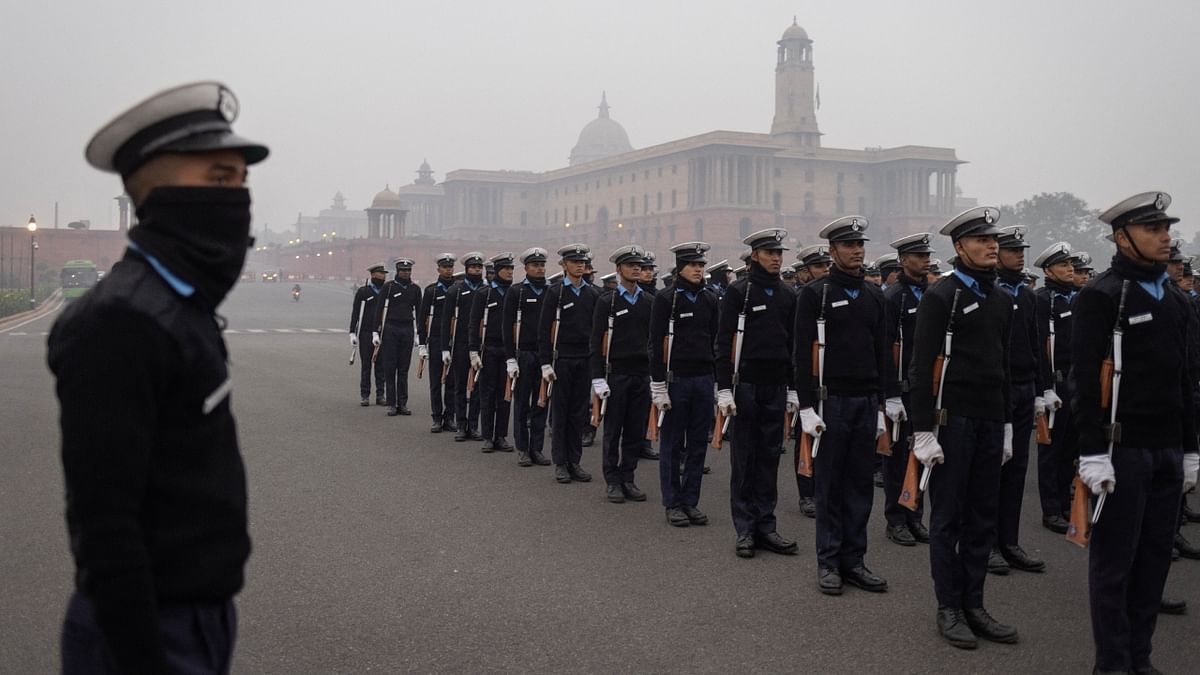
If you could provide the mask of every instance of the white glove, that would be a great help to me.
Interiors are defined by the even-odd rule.
[[[372,345],[378,347],[381,342],[380,336],[378,332],[372,332]]]
[[[1034,416],[1048,414],[1049,410],[1043,396],[1037,396],[1034,401],[1033,408],[1033,412]]]
[[[727,417],[731,417],[736,416],[737,412],[733,391],[729,389],[722,389],[717,392],[717,404],[721,414]]]
[[[427,359],[429,355],[427,345],[418,345],[418,353],[419,357],[423,359]]]
[[[932,466],[944,462],[944,454],[935,434],[928,431],[916,431],[914,434],[914,439],[912,451],[920,462],[926,466]]]
[[[786,412],[796,413],[799,409],[799,403],[797,391],[790,389],[786,389]]]
[[[518,361],[514,358],[506,360],[506,369],[508,377],[515,379],[519,376],[519,368]]]
[[[885,399],[885,414],[888,419],[897,424],[907,419],[907,413],[902,401],[902,397],[893,397]]]
[[[1005,423],[1003,430],[1002,461],[1002,465],[1011,459],[1013,455],[1013,427],[1012,423]]]
[[[813,437],[818,437],[825,431],[825,424],[812,407],[808,407],[799,410],[800,420],[803,432]]]
[[[549,383],[553,383],[556,379],[556,375],[552,365],[541,365],[542,379]]]
[[[1047,389],[1043,394],[1042,399],[1043,397],[1045,403],[1047,412],[1060,409],[1063,402],[1053,389]]]
[[[352,347],[358,347],[358,337],[353,333],[349,333],[350,343]]]
[[[451,352],[447,350],[444,350],[441,352],[442,356],[442,361],[445,367],[450,367],[451,361]]]
[[[671,402],[668,391],[668,386],[665,381],[661,382],[650,381],[650,385],[651,399],[655,406],[661,411],[671,410]]]
[[[1104,492],[1112,492],[1115,488],[1115,472],[1110,457],[1104,453],[1094,455],[1082,455],[1079,460],[1079,475],[1082,481],[1088,486],[1092,493],[1098,495]]]
[[[470,367],[474,370],[479,371],[482,367],[482,361],[479,352],[471,351],[469,353],[469,357]]]
[[[1183,456],[1183,492],[1187,492],[1196,486],[1198,475],[1200,472],[1200,455],[1193,453],[1188,453]]]
[[[886,417],[884,411],[879,411],[877,417],[876,433],[875,438],[877,439],[886,433],[886,425],[885,421]]]
[[[592,380],[592,387],[594,394],[602,400],[608,397],[610,393],[610,390],[605,379],[601,378],[596,378]]]

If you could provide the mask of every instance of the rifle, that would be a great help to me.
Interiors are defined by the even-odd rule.
[[[450,318],[448,341],[449,350],[451,353],[451,366],[443,367],[442,378],[442,383],[445,384],[449,371],[452,366],[453,362],[454,340],[456,331],[460,303],[457,294],[456,296],[454,314]],[[447,289],[446,301],[450,298],[450,289]]]
[[[1101,363],[1101,409],[1107,407],[1110,412],[1110,422],[1105,430],[1107,439],[1107,454],[1111,461],[1115,443],[1121,442],[1121,428],[1117,419],[1123,356],[1123,331],[1121,324],[1125,310],[1126,297],[1130,281],[1123,281],[1116,320],[1112,333],[1110,348],[1110,357]],[[1106,499],[1107,492],[1101,492],[1097,500],[1096,508],[1091,518],[1093,527],[1098,521]]]
[[[516,319],[513,327],[512,334],[513,352],[515,357],[519,359],[520,353],[520,345],[519,343],[524,284],[522,284],[518,292],[518,297],[516,303]],[[513,392],[519,372],[517,376],[510,376],[506,378],[504,401],[511,402]]]
[[[649,409],[647,428],[645,438],[647,441],[656,442],[658,439],[658,424],[655,423],[657,418],[660,425],[661,423],[661,417],[656,405],[652,402]]]
[[[386,320],[389,308],[390,300],[390,291],[385,298],[385,303],[382,312],[379,327],[380,344],[375,347],[372,356],[372,364],[375,364],[382,346],[384,333],[386,326]]]
[[[482,315],[478,329],[480,345],[479,346],[479,351],[481,362],[480,371],[482,368],[482,357],[485,349],[486,333],[489,311],[490,298],[494,287],[489,285],[485,299]],[[472,394],[479,372],[471,368],[468,374],[467,387],[467,393],[469,397]]]
[[[1049,303],[1050,307],[1049,316],[1049,330],[1047,350],[1050,366],[1052,373],[1052,384],[1051,388],[1057,393],[1057,383],[1063,378],[1055,367],[1056,327],[1054,307],[1054,291],[1049,289]],[[1048,430],[1053,428],[1055,411],[1051,410],[1049,414],[1047,425]]]
[[[602,337],[601,352],[605,359],[604,368],[604,377],[606,381],[611,371],[610,357],[612,336],[614,329],[616,300],[619,293],[613,292],[610,296],[610,311],[607,318],[607,328]],[[606,414],[607,408],[607,397],[602,399],[593,393],[593,414],[590,426],[598,427]]]
[[[812,357],[813,367],[817,375],[817,383],[814,394],[817,401],[817,415],[822,417],[824,401],[827,397],[827,390],[823,383],[823,378],[825,362],[825,339],[826,335],[825,316],[825,309],[829,284],[825,283],[822,287],[821,303],[818,317],[816,321],[817,338],[812,347]],[[820,441],[819,434],[811,441],[811,456],[814,460],[818,452]]]
[[[948,423],[948,412],[943,406],[943,399],[945,380],[952,353],[952,343],[954,319],[962,288],[956,288],[953,298],[944,341],[943,353],[936,358],[934,363],[937,422],[935,434],[940,433],[940,428]],[[925,466],[922,470],[918,488],[921,493],[926,492],[932,469],[928,466]]]
[[[1067,540],[1082,547],[1086,547],[1090,537],[1088,508],[1088,499],[1089,489],[1078,474],[1073,478],[1074,492],[1071,505],[1070,518],[1066,535]]]
[[[894,361],[897,365],[897,380],[903,393],[907,390],[904,375],[905,370],[903,366],[903,347],[904,343],[903,322],[906,297],[902,291],[901,296],[899,317],[897,324],[897,342],[893,344],[893,353]],[[892,427],[891,440],[893,444],[899,441],[900,430],[901,424],[892,423]]]
[[[359,315],[355,331],[356,338],[361,337],[361,329],[365,308],[366,300],[360,301]],[[352,346],[352,348],[349,360],[349,365],[354,365],[355,360],[358,350],[358,346]]]
[[[560,295],[557,303],[555,317],[550,330],[551,334],[552,354],[551,367],[553,368],[557,361],[558,352],[557,347],[558,330],[561,316],[563,296],[565,292],[565,283],[560,286]],[[543,377],[540,384],[538,406],[544,408],[547,406],[552,388],[552,383],[548,383]]]

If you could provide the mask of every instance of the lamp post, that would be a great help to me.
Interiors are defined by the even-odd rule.
[[[35,235],[38,226],[35,217],[31,214],[30,218],[26,227],[30,233],[30,310],[36,309],[35,288],[35,276],[34,257],[37,246]]]

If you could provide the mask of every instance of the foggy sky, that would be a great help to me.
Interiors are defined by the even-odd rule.
[[[1200,133],[1196,124],[1200,59],[1193,50],[1200,3],[1184,0],[1142,2],[1014,0],[987,3],[943,0],[845,2],[721,1],[377,1],[253,0],[182,3],[145,0],[39,3],[4,0],[0,13],[0,129],[0,225],[23,226],[32,212],[44,228],[52,226],[54,201],[60,202],[60,224],[90,218],[95,228],[115,227],[118,178],[88,168],[81,153],[91,134],[114,115],[159,89],[198,79],[222,79],[242,101],[238,132],[271,145],[272,157],[251,172],[256,227],[283,230],[301,211],[314,216],[341,189],[351,208],[364,208],[376,191],[409,183],[426,156],[439,179],[455,168],[547,170],[564,166],[581,128],[595,116],[601,89],[637,148],[719,129],[766,133],[773,113],[775,43],[795,15],[812,39],[821,103],[818,118],[825,146],[851,148],[920,144],[955,148],[964,161],[957,184],[983,204],[1011,203],[1039,192],[1071,191],[1099,209],[1139,191],[1169,191],[1188,235],[1200,226]]]

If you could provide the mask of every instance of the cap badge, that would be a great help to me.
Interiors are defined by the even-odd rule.
[[[930,238],[927,234],[922,238],[921,243],[926,245],[930,243]]]
[[[217,107],[218,111],[227,122],[232,123],[236,118],[238,114],[238,102],[231,92],[224,88],[219,89],[219,95]]]
[[[774,237],[777,242],[782,241],[784,235],[783,231],[777,229],[774,233]]]
[[[1155,197],[1154,205],[1156,209],[1161,210],[1164,208],[1164,199],[1163,194],[1159,193]]]
[[[985,209],[983,214],[985,223],[990,224],[988,225],[995,223],[995,218],[993,214],[989,209]]]

